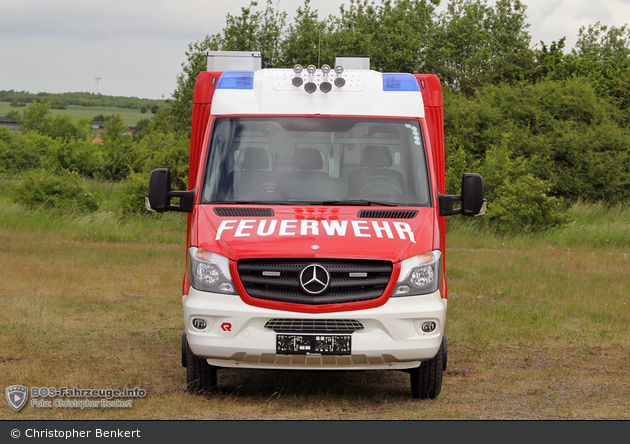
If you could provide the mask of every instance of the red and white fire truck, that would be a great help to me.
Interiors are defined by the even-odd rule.
[[[444,333],[447,299],[445,268],[445,216],[458,213],[473,217],[486,211],[482,179],[478,174],[463,174],[461,195],[445,195],[445,166],[442,95],[439,79],[431,74],[383,73],[370,70],[368,56],[337,56],[335,67],[296,66],[292,69],[265,68],[260,52],[208,52],[208,69],[197,77],[194,97],[190,154],[189,191],[171,191],[169,169],[155,169],[151,174],[146,207],[154,211],[187,211],[187,265],[183,281],[184,332],[182,336],[182,365],[186,367],[189,392],[209,392],[217,389],[217,368],[332,370],[402,370],[410,373],[412,397],[435,398],[440,392],[447,361],[447,342]]]

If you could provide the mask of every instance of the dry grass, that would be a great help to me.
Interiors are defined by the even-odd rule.
[[[185,392],[185,374],[180,362],[180,337],[182,328],[181,281],[184,264],[183,246],[142,241],[101,243],[84,241],[32,229],[0,226],[0,386],[19,384],[29,387],[144,388],[148,397],[134,400],[132,409],[86,409],[26,407],[16,413],[4,402],[0,403],[0,419],[354,419],[629,419],[630,379],[630,250],[614,247],[568,249],[550,245],[543,239],[500,239],[489,236],[450,235],[447,257],[450,295],[447,328],[449,343],[449,363],[440,397],[432,401],[411,400],[408,374],[394,371],[343,372],[293,372],[238,369],[219,371],[220,394],[212,396],[192,396]]]

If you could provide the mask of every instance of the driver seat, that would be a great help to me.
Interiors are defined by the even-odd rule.
[[[367,194],[376,195],[389,195],[400,196],[405,194],[404,177],[399,171],[390,169],[392,165],[392,158],[390,150],[387,146],[379,145],[368,145],[362,149],[360,162],[361,168],[351,172],[348,178],[348,195],[363,195]]]
[[[240,150],[236,163],[237,170],[231,172],[229,178],[232,185],[233,197],[234,200],[264,200],[277,198],[279,194],[279,188],[277,174],[268,170],[269,166],[269,160],[266,150],[257,146],[256,148],[245,148]]]

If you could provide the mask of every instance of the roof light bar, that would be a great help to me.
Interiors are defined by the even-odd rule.
[[[328,76],[334,72],[336,76],[333,82],[337,88],[342,88],[346,82],[341,76],[345,69],[340,65],[335,66],[334,70],[327,64],[323,65],[320,70],[323,75],[323,81],[319,85],[315,83],[314,79],[317,69],[315,65],[307,65],[306,72],[308,75],[308,80],[306,84],[301,74],[305,71],[302,65],[296,64],[293,68],[295,75],[292,79],[292,85],[295,87],[299,87],[304,86],[304,90],[310,94],[314,93],[318,89],[324,93],[330,92],[333,88],[333,84],[329,81]]]

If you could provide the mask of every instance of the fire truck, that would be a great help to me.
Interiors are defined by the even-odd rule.
[[[217,391],[217,370],[228,368],[314,370],[398,370],[410,373],[411,395],[417,399],[438,397],[447,360],[446,314],[445,217],[454,214],[481,216],[486,208],[482,176],[466,172],[462,178],[460,195],[446,195],[442,91],[439,79],[433,74],[385,73],[370,70],[369,56],[337,56],[335,66],[295,66],[291,69],[267,68],[261,52],[211,52],[207,53],[208,67],[196,79],[192,119],[188,191],[172,191],[168,168],[151,172],[146,204],[151,211],[187,211],[187,257],[182,292],[185,331],[182,335],[182,364],[186,369],[188,390],[193,394]]]

